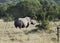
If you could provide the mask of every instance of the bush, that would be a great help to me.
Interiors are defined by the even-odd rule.
[[[49,30],[50,30],[50,25],[48,20],[44,20],[43,22],[42,20],[42,25],[44,29]]]
[[[13,21],[12,17],[5,17],[3,18],[5,22],[9,21]]]

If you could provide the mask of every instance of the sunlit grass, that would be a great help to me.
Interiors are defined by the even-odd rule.
[[[56,32],[51,32],[50,35],[48,31],[46,32],[44,30],[37,30],[37,28],[35,27],[35,25],[31,25],[28,28],[21,28],[21,29],[17,28],[14,27],[14,22],[0,22],[0,41],[1,43],[55,43],[56,42],[56,39],[55,38],[56,38]],[[55,29],[53,28],[52,30],[56,31],[56,28]],[[34,31],[35,29],[36,31]],[[27,34],[28,33],[28,34]],[[55,37],[55,38],[54,38]]]

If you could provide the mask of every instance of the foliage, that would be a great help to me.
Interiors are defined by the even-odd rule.
[[[50,30],[50,25],[48,20],[44,20],[46,21],[42,21],[42,25],[41,25],[44,29],[49,30]]]
[[[8,6],[9,5],[4,4],[0,4],[0,18],[6,16],[5,11],[7,10]]]
[[[38,21],[42,21],[42,26],[43,26],[47,29],[49,29],[50,25],[49,27],[49,22],[47,22],[51,20],[52,21],[56,19],[60,19],[60,5],[58,5],[52,2],[49,2],[49,0],[22,0],[24,1],[20,1],[19,3],[14,2],[5,4],[6,3],[0,4],[0,18],[2,18],[6,20],[14,20],[16,18],[28,16],[32,18],[37,20]]]

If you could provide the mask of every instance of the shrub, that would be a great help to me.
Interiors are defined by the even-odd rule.
[[[43,22],[42,20],[42,25],[44,29],[49,30],[50,30],[50,25],[48,20],[44,20]]]

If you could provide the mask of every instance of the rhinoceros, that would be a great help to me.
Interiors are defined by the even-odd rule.
[[[14,23],[15,27],[18,28],[16,27],[23,28],[25,27],[26,29],[29,25],[29,21],[25,18],[19,18],[15,20]]]

